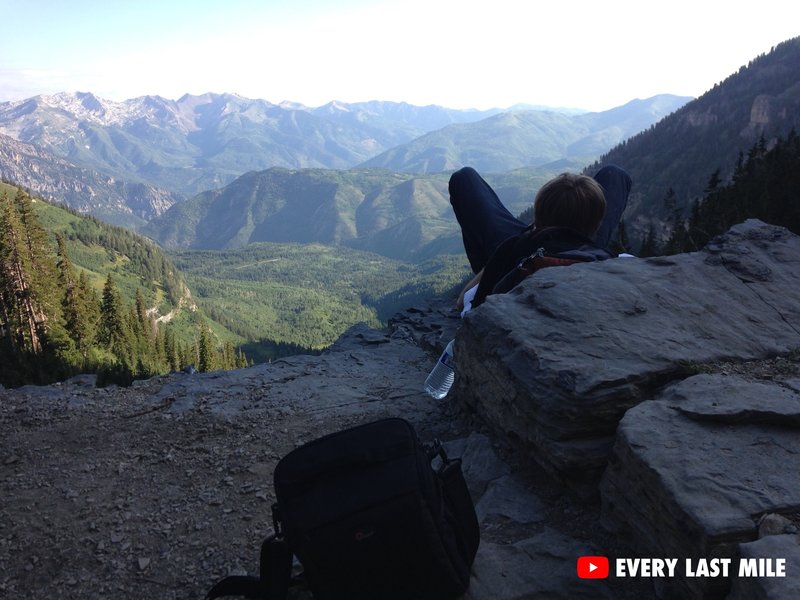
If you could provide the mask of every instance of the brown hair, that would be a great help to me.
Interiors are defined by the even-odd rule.
[[[602,187],[591,177],[569,173],[563,173],[547,182],[537,193],[534,205],[534,223],[537,228],[553,226],[568,227],[588,237],[593,237],[600,225],[605,212],[606,204]]]

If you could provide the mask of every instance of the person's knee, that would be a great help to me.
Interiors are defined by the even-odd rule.
[[[595,174],[594,179],[608,192],[609,189],[617,189],[626,196],[630,192],[632,185],[632,179],[628,173],[623,169],[614,165],[608,165],[603,167]]]
[[[466,166],[454,172],[451,176],[449,181],[451,186],[461,184],[479,178],[477,171],[473,167]]]
[[[595,174],[594,179],[598,181],[605,179],[615,179],[623,181],[630,187],[632,179],[628,173],[623,169],[615,165],[607,165],[603,167]]]
[[[460,197],[460,193],[467,189],[470,186],[474,186],[476,181],[480,181],[480,176],[474,168],[468,166],[460,169],[452,174],[449,180],[448,189],[450,196],[450,200],[451,204]]]

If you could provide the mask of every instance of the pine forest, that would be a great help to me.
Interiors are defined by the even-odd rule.
[[[26,191],[5,185],[0,199],[0,383],[7,386],[58,381],[77,373],[97,372],[99,385],[111,383],[128,384],[133,380],[192,366],[200,371],[248,366],[244,352],[235,350],[231,342],[216,347],[209,326],[200,318],[194,339],[179,338],[171,325],[157,322],[154,311],[145,304],[145,287],[136,287],[132,301],[126,301],[114,276],[108,273],[100,291],[92,284],[85,269],[77,269],[70,258],[67,241],[63,234],[50,235],[41,223],[35,207],[43,202],[33,199]],[[87,220],[81,218],[74,234],[93,244],[103,243],[106,252],[112,252],[115,247],[126,252],[125,259],[136,263],[143,281],[167,281],[166,292],[175,304],[179,303],[180,284],[175,278],[176,270],[160,252],[150,251],[130,233],[120,228],[86,226]]]

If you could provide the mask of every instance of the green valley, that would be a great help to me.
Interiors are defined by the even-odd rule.
[[[362,321],[377,327],[385,323],[394,313],[433,296],[455,290],[470,273],[463,255],[442,255],[418,264],[390,259],[373,253],[319,244],[254,243],[240,249],[225,251],[182,251],[171,254],[176,265],[185,276],[201,309],[217,322],[244,339],[261,342],[247,347],[249,355],[258,360],[277,355],[283,349],[321,350],[331,344],[347,327]]]

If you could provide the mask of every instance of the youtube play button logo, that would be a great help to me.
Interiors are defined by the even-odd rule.
[[[577,565],[577,573],[579,578],[586,579],[604,579],[609,577],[609,561],[607,557],[599,556],[583,556],[578,558]]]

